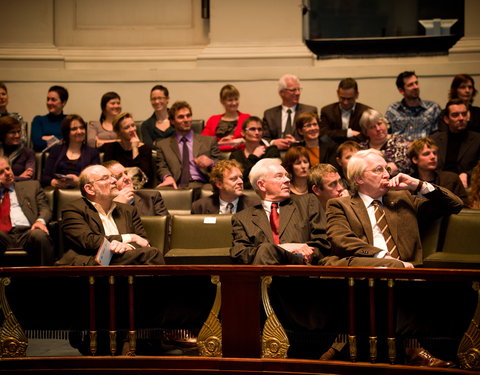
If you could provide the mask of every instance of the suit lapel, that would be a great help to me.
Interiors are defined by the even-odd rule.
[[[468,150],[470,146],[474,140],[470,137],[466,137],[464,141],[465,142],[462,142],[459,150],[457,158],[457,162],[460,162],[464,155]]]
[[[200,147],[200,141],[197,136],[197,134],[194,134],[192,139],[193,145],[192,149],[193,157],[194,158],[196,158],[198,156]]]
[[[177,139],[175,134],[170,139],[170,147],[172,151],[177,158],[180,163],[182,162],[180,155]]]
[[[272,231],[265,211],[261,205],[258,206],[255,207],[257,208],[253,211],[252,220],[253,224],[260,228],[269,240],[270,243],[274,243]]]
[[[280,206],[280,223],[279,234],[279,238],[281,238],[284,232],[289,226],[292,216],[294,213],[296,209],[296,207],[290,199],[288,203]]]
[[[357,195],[352,198],[352,208],[356,215],[363,228],[364,232],[365,233],[369,244],[373,244],[373,233],[369,217],[365,205],[360,197]]]
[[[126,221],[124,217],[124,216],[120,214],[118,204],[117,206],[113,211],[112,216],[117,226],[118,231],[120,234],[125,233],[133,233],[127,228]]]
[[[25,197],[28,195],[24,188],[23,188],[22,184],[15,184],[15,192],[17,196],[17,199],[22,210],[25,215],[29,221],[30,223],[34,223],[36,219],[35,214],[32,207],[30,201]]]

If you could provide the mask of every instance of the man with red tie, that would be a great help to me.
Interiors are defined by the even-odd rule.
[[[54,253],[53,244],[48,231],[47,224],[51,217],[51,211],[49,207],[48,200],[38,181],[32,180],[14,183],[14,176],[8,159],[0,156],[0,196],[2,200],[0,204],[0,252],[3,256],[5,250],[13,248],[23,248],[28,254],[28,265],[34,265],[49,266],[54,264]]]
[[[231,256],[236,263],[260,265],[291,264],[322,264],[330,253],[330,245],[326,238],[325,227],[321,224],[318,203],[315,197],[310,194],[290,198],[290,181],[287,171],[282,167],[280,159],[265,158],[256,163],[249,174],[249,178],[253,188],[261,199],[261,203],[243,210],[232,217],[233,235],[233,244],[230,250]]]

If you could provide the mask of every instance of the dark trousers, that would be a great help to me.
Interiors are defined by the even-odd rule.
[[[0,230],[0,252],[3,256],[4,252],[9,249],[19,248],[25,250],[28,254],[28,265],[35,266],[52,266],[54,263],[54,248],[53,243],[49,235],[43,231],[39,229],[30,230],[30,227],[21,227],[15,226],[7,233]]]

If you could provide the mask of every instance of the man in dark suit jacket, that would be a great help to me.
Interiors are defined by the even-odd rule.
[[[263,120],[263,125],[264,129],[263,136],[266,140],[270,141],[270,145],[275,145],[280,150],[285,150],[289,148],[291,144],[301,140],[301,138],[295,130],[295,123],[299,114],[306,112],[313,112],[319,114],[316,107],[299,103],[301,90],[299,78],[290,74],[286,74],[280,78],[278,85],[278,91],[282,101],[281,105],[265,110]]]
[[[51,216],[48,200],[38,181],[33,180],[14,183],[14,176],[8,159],[2,156],[0,159],[0,187],[2,202],[0,206],[0,252],[2,256],[5,251],[10,248],[22,248],[27,251],[30,265],[51,266],[54,261],[54,250],[47,226]]]
[[[169,110],[169,118],[176,131],[174,135],[155,143],[158,150],[158,177],[161,182],[158,186],[172,186],[176,188],[181,185],[195,187],[200,186],[208,181],[208,173],[220,156],[220,152],[218,148],[216,137],[195,134],[191,128],[192,124],[192,111],[190,105],[186,102],[175,102]],[[189,153],[189,169],[185,171],[182,165],[184,138],[185,138]]]
[[[244,189],[241,166],[236,160],[222,160],[215,165],[210,174],[210,181],[213,188],[213,195],[196,200],[192,205],[191,214],[232,214],[240,211],[247,207],[255,206],[259,201],[243,194]]]
[[[335,142],[339,144],[349,139],[353,139],[357,141],[363,140],[361,129],[359,122],[364,111],[371,107],[355,101],[358,99],[359,94],[357,82],[352,78],[345,78],[340,81],[337,91],[338,102],[327,105],[321,109],[321,121],[322,133],[325,134]]]
[[[480,134],[467,130],[468,121],[469,115],[468,108],[464,102],[460,99],[453,99],[448,102],[444,111],[445,114],[443,118],[444,122],[448,125],[448,130],[434,134],[431,137],[438,146],[438,168],[441,170],[454,172],[458,174],[464,186],[468,188],[471,172],[480,159]]]
[[[380,151],[371,149],[358,152],[349,160],[347,176],[357,192],[354,196],[331,199],[327,204],[327,232],[334,252],[344,262],[337,262],[337,266],[365,266],[365,262],[369,262],[375,259],[380,261],[387,260],[394,261],[396,267],[412,267],[422,263],[422,251],[418,223],[428,223],[441,216],[460,212],[463,206],[461,199],[445,189],[401,173],[390,179],[386,163]],[[383,225],[378,225],[375,213],[374,200],[380,201],[392,239],[386,239],[382,234]],[[391,240],[398,250],[398,257],[388,248]]]
[[[80,175],[80,187],[83,197],[67,205],[62,211],[62,229],[70,249],[56,264],[61,265],[71,265],[76,266],[97,264],[94,257],[106,238],[110,243],[110,249],[113,253],[110,264],[119,265],[136,264],[155,265],[164,264],[163,254],[157,249],[149,246],[148,240],[141,221],[136,209],[130,205],[119,203],[113,201],[118,192],[116,185],[116,180],[106,168],[100,165],[94,165],[86,168]]]
[[[165,216],[169,214],[159,190],[134,190],[132,180],[126,173],[126,168],[114,159],[103,164],[112,174],[115,179],[118,192],[118,194],[114,200],[117,202],[129,204],[135,207],[139,216]]]
[[[282,167],[280,159],[273,159],[267,158],[259,161],[252,169],[250,173],[250,180],[252,185],[262,201],[261,203],[237,213],[232,217],[233,235],[233,244],[230,250],[231,256],[236,263],[263,265],[286,264],[316,264],[330,253],[330,245],[326,238],[325,228],[321,225],[318,202],[314,196],[309,194],[291,199],[290,194],[290,182],[287,171]]]

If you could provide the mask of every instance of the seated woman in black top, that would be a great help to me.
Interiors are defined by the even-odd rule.
[[[123,113],[116,116],[113,122],[113,129],[117,134],[119,141],[110,143],[103,145],[100,150],[104,152],[104,161],[115,160],[125,167],[139,167],[147,176],[148,180],[146,187],[152,186],[153,175],[152,148],[141,142],[137,134],[136,127],[133,117],[130,113]]]
[[[264,158],[280,158],[280,153],[276,146],[271,146],[267,147],[266,143],[262,139],[263,134],[262,121],[259,117],[254,116],[250,116],[243,122],[241,134],[245,141],[245,148],[242,150],[238,150],[234,151],[230,154],[230,158],[239,162],[243,169],[243,180],[245,189],[252,189],[248,176],[253,166],[260,160]]]
[[[34,178],[35,174],[35,154],[33,150],[24,146],[22,141],[21,132],[21,124],[18,119],[10,116],[5,116],[0,118],[0,156],[4,156],[8,158],[12,167],[15,181],[29,180]]]
[[[100,163],[98,150],[86,145],[86,122],[78,115],[68,115],[63,121],[61,125],[62,136],[63,140],[61,144],[53,146],[45,163],[41,182],[43,186],[51,186],[57,188],[77,188],[80,172],[88,165]]]

